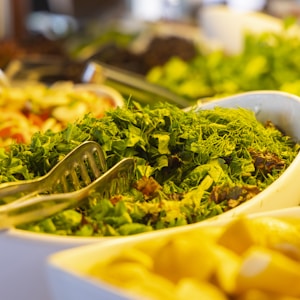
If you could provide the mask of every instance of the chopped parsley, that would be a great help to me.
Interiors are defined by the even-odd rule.
[[[64,211],[42,221],[23,225],[19,227],[31,231],[63,235],[92,236],[112,236],[127,235],[198,222],[222,213],[250,199],[271,184],[287,169],[299,152],[299,144],[295,143],[292,138],[285,135],[273,123],[262,124],[258,122],[253,112],[243,108],[227,108],[217,107],[210,110],[184,111],[168,103],[158,103],[153,107],[141,107],[136,103],[130,103],[125,107],[109,111],[103,118],[98,119],[88,114],[78,122],[69,124],[67,128],[57,133],[50,130],[44,133],[36,133],[29,144],[12,144],[7,151],[0,150],[0,182],[28,179],[43,175],[48,171],[71,150],[84,141],[93,140],[102,145],[109,168],[125,157],[136,157],[135,179],[130,190],[122,195],[116,195],[109,199],[99,199],[96,191],[78,207]]]

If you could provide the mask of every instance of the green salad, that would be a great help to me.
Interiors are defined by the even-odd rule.
[[[27,230],[62,235],[89,236],[109,236],[128,235],[198,222],[222,213],[243,203],[262,191],[279,177],[291,163],[299,152],[299,145],[283,133],[271,121],[264,124],[258,122],[253,112],[243,108],[226,108],[218,107],[208,110],[194,110],[184,111],[168,103],[158,103],[153,107],[143,107],[132,101],[124,107],[109,111],[103,118],[98,119],[89,114],[77,122],[71,124],[65,129],[59,132],[36,133],[29,144],[12,144],[9,149],[0,149],[0,182],[4,182],[29,179],[44,175],[71,150],[85,140],[93,140],[99,143],[103,148],[109,168],[125,157],[134,157],[136,161],[135,178],[130,189],[122,195],[116,195],[109,199],[100,199],[96,190],[78,207],[64,211],[41,221],[23,225],[18,227]],[[6,204],[2,198],[0,204]]]
[[[300,52],[299,53],[300,41],[299,34],[293,34],[295,20],[291,18],[284,20],[281,31],[275,32],[263,32],[259,34],[244,32],[243,50],[239,53],[230,55],[223,50],[207,51],[204,49],[200,49],[200,53],[194,58],[188,61],[184,61],[178,57],[172,57],[168,62],[161,66],[153,67],[147,74],[147,80],[151,82],[162,86],[192,101],[199,98],[208,98],[225,96],[248,91],[259,90],[278,90],[300,95]]]

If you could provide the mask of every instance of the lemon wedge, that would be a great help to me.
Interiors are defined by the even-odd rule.
[[[135,296],[134,299],[141,299],[174,300],[174,293],[175,285],[167,279],[157,275],[148,270],[142,265],[138,263],[132,262],[122,262],[108,266],[103,270],[101,278],[105,280],[108,283],[118,287],[119,289],[123,289]]]
[[[214,275],[217,285],[224,291],[229,294],[235,293],[236,288],[236,277],[241,265],[242,261],[240,256],[234,252],[224,247],[220,246],[216,244],[214,249],[214,253],[217,259],[216,268]]]
[[[220,236],[217,242],[239,254],[243,253],[250,247],[254,245],[259,245],[279,251],[295,259],[300,260],[300,231],[294,224],[278,218],[263,216],[265,217],[250,218],[242,217],[233,221],[228,225]]]
[[[158,274],[176,283],[183,277],[191,277],[196,278],[199,280],[206,280],[213,273],[216,267],[216,259],[214,252],[215,243],[207,241],[208,240],[199,238],[196,240],[192,240],[188,238],[181,238],[175,239],[176,238],[167,240],[165,244],[164,244],[153,258],[154,263],[153,270]]]
[[[140,250],[133,247],[129,249],[125,249],[115,256],[113,256],[108,260],[104,262],[100,262],[96,264],[89,270],[89,274],[92,276],[100,278],[104,276],[104,274],[106,274],[104,270],[113,268],[116,265],[124,263],[130,263],[138,265],[148,270],[151,270],[153,266],[153,261],[151,257],[144,252],[140,251]]]
[[[191,299],[212,300],[210,299],[217,300],[226,300],[228,299],[224,293],[214,285],[208,282],[200,281],[190,278],[185,278],[180,281],[179,282],[176,288],[174,298],[172,299],[181,300]]]
[[[295,297],[300,297],[300,263],[295,261],[281,253],[274,250],[258,246],[254,246],[244,253],[244,258],[236,278],[236,284],[237,292],[244,292],[250,289],[257,289],[268,292]]]

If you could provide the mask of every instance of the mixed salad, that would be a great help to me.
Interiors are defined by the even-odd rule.
[[[95,117],[102,117],[106,110],[113,108],[117,105],[116,101],[108,94],[97,93],[93,90],[84,87],[78,88],[70,81],[55,82],[52,86],[48,86],[40,82],[32,82],[0,87],[0,106],[1,110],[0,119],[0,147],[7,146],[13,142],[24,143],[29,143],[33,134],[38,131],[44,132],[50,129],[55,132],[57,132],[66,127],[69,122],[75,121],[83,117],[87,112],[93,112]]]
[[[262,191],[279,177],[291,163],[299,151],[299,145],[283,133],[271,122],[264,124],[258,122],[253,112],[243,108],[225,108],[219,107],[209,110],[194,110],[184,111],[168,103],[158,103],[153,107],[141,107],[138,103],[130,102],[124,107],[119,107],[106,113],[102,118],[95,118],[92,114],[88,114],[78,121],[69,124],[65,129],[55,132],[51,130],[35,133],[29,143],[13,143],[9,149],[0,148],[0,182],[4,182],[29,179],[44,175],[64,156],[83,141],[94,140],[101,145],[105,153],[108,169],[125,157],[134,157],[136,161],[135,178],[130,189],[122,195],[116,195],[109,199],[100,199],[96,190],[78,207],[64,211],[42,221],[23,225],[18,228],[38,232],[65,235],[90,236],[110,236],[127,235],[198,222],[222,213],[243,203]],[[0,204],[5,204],[5,200],[0,198]]]

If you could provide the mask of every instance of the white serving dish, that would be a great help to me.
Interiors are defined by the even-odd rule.
[[[200,9],[198,17],[200,27],[204,36],[210,41],[222,48],[228,53],[232,54],[236,54],[242,51],[245,33],[260,34],[264,32],[272,32],[279,33],[283,28],[283,20],[261,12],[252,12],[235,9],[224,5],[212,5]],[[299,35],[299,26],[295,26],[289,30],[290,33]]]
[[[220,219],[215,221],[208,221],[202,222],[188,226],[183,226],[179,228],[175,228],[164,230],[160,232],[156,231],[149,234],[142,234],[135,238],[129,237],[122,239],[116,239],[103,243],[84,246],[63,251],[50,256],[47,261],[47,277],[53,300],[79,300],[83,299],[96,300],[137,300],[139,298],[129,294],[128,292],[86,275],[95,264],[106,261],[113,257],[125,249],[131,248],[136,245],[157,240],[157,238],[173,236],[177,234],[188,233],[200,227],[213,226],[223,226],[233,219]],[[293,217],[298,218],[300,223],[300,207],[293,207],[261,213],[251,214],[251,218],[262,216],[289,217]]]
[[[50,235],[32,233],[14,229],[0,232],[0,247],[1,251],[0,260],[1,269],[0,276],[0,283],[1,299],[6,299],[13,300],[24,299],[24,295],[31,300],[51,300],[48,288],[47,290],[45,271],[44,266],[47,256],[61,250],[87,244],[114,239],[114,243],[119,243],[119,238],[90,238],[62,237]],[[300,141],[300,98],[296,96],[281,92],[271,91],[260,91],[256,92],[251,92],[226,98],[201,105],[199,103],[199,109],[209,109],[216,105],[231,107],[244,107],[255,111],[259,120],[263,122],[267,120],[271,120],[283,129],[297,141]],[[300,186],[297,180],[300,170],[300,153],[281,177],[269,187],[249,201],[217,217],[221,220],[240,214],[254,212],[259,212],[286,207],[297,206],[300,202]],[[164,229],[156,234],[164,234]],[[185,230],[178,227],[174,230]],[[137,237],[134,236],[129,238],[135,239]]]

